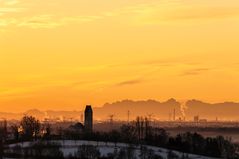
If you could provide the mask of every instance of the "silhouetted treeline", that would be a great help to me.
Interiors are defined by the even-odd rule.
[[[0,143],[0,159],[2,159],[3,155],[3,149],[4,151],[3,144],[3,140],[1,138]]]
[[[5,137],[6,137],[4,128],[0,128],[0,159],[4,158],[3,157],[4,151],[4,145]]]
[[[44,125],[44,133],[40,135],[40,130],[42,130],[43,125],[40,124],[39,121],[34,118],[30,117],[24,117],[21,122],[21,126],[24,127],[22,131],[13,131],[15,136],[15,142],[35,139],[48,140],[60,140],[64,139],[77,140],[88,140],[95,141],[112,142],[116,144],[120,142],[125,143],[129,143],[129,145],[150,145],[159,147],[166,148],[183,152],[214,157],[231,159],[235,158],[239,158],[238,153],[238,146],[230,141],[230,140],[220,136],[214,138],[210,137],[204,137],[197,133],[189,133],[191,132],[175,135],[177,136],[170,136],[164,129],[158,128],[154,128],[151,124],[150,120],[146,118],[138,117],[134,122],[124,125],[123,124],[119,130],[113,130],[110,132],[100,132],[86,133],[80,128],[79,124],[69,127],[69,129],[59,129],[57,134],[51,134],[51,129],[49,125]],[[14,126],[12,130],[16,129]]]
[[[114,142],[115,144],[120,142],[133,144],[140,145],[149,145],[161,147],[179,151],[183,152],[214,157],[229,158],[227,159],[234,158],[239,158],[237,154],[238,147],[236,144],[232,143],[230,139],[225,139],[224,137],[220,136],[214,138],[212,137],[206,137],[206,138],[201,135],[197,133],[193,133],[187,132],[188,133],[179,134],[175,136],[170,136],[164,129],[152,127],[149,120],[146,118],[138,117],[133,123],[121,126],[120,130],[113,130],[110,132],[95,132],[90,134],[70,132],[69,130],[62,131],[62,137],[66,139],[76,139],[89,140],[109,142]]]

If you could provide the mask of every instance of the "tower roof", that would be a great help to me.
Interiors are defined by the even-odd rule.
[[[92,113],[92,109],[91,105],[86,105],[85,110],[85,112],[87,112],[91,111]]]

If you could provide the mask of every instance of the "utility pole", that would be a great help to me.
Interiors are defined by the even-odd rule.
[[[127,115],[128,125],[130,121],[130,111],[128,109]]]
[[[153,114],[148,114],[149,127],[150,125],[151,127],[151,122]]]
[[[114,115],[112,114],[110,115],[109,116],[109,121],[111,125],[113,125]]]
[[[81,123],[85,122],[84,121],[84,117],[83,112],[80,117]]]
[[[176,118],[176,112],[174,107],[173,115],[173,119],[175,122]]]

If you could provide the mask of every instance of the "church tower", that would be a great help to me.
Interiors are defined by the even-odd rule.
[[[91,132],[93,131],[93,111],[91,105],[87,105],[85,109],[85,116],[84,123],[85,131],[90,133]]]

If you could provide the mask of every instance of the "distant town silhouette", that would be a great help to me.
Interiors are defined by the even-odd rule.
[[[209,103],[198,100],[189,100],[183,103],[172,98],[166,101],[162,102],[155,100],[142,100],[138,101],[130,100],[125,100],[119,101],[112,103],[107,103],[100,107],[94,107],[95,120],[108,120],[109,115],[113,114],[116,120],[128,120],[128,112],[130,112],[130,118],[134,119],[138,116],[146,116],[152,114],[153,119],[162,120],[174,120],[175,116],[176,120],[181,120],[192,121],[197,116],[202,119],[205,119],[209,121],[221,120],[222,121],[235,121],[239,120],[238,111],[239,113],[239,103],[233,102],[213,103]],[[79,114],[83,114],[83,110],[75,111],[66,111],[62,110],[60,111],[54,110],[50,110],[44,111],[36,109],[32,109],[21,113],[7,112],[0,112],[0,118],[15,119],[20,119],[24,113],[25,114],[36,116],[38,119],[43,120],[46,118],[58,118],[59,120],[63,119],[79,119]]]

